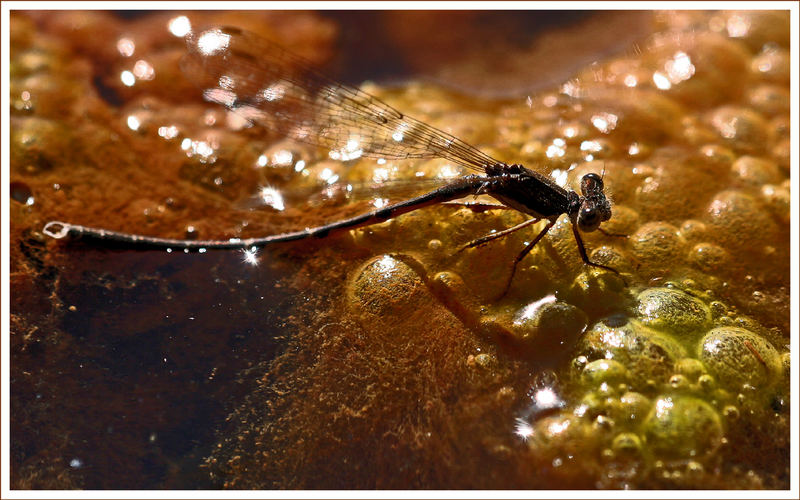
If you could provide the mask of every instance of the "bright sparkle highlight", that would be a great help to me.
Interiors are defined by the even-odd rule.
[[[258,249],[255,247],[250,247],[252,248],[242,250],[243,255],[242,260],[243,262],[248,264],[254,266],[258,265],[258,256],[257,258]]]
[[[548,158],[559,158],[565,156],[565,148],[561,146],[555,144],[551,144],[547,149],[545,153]]]
[[[339,180],[339,176],[333,172],[330,168],[325,168],[320,172],[319,177],[320,179],[328,184],[333,184]]]
[[[135,77],[141,80],[153,80],[155,76],[155,71],[151,64],[144,60],[138,60],[135,64],[133,69],[133,73]]]
[[[286,92],[286,87],[281,84],[273,84],[262,91],[262,96],[266,101],[270,102],[282,99]]]
[[[275,187],[265,186],[260,189],[260,197],[264,204],[271,207],[276,210],[283,211],[285,208],[284,200],[281,194]]]
[[[167,140],[177,137],[179,131],[177,127],[173,125],[169,126],[165,126],[159,127],[158,131],[158,135],[163,138]]]
[[[357,138],[350,138],[347,142],[344,148],[337,150],[333,150],[329,152],[329,157],[334,160],[348,161],[362,157],[363,150],[360,146],[360,140]]]
[[[121,71],[120,78],[123,84],[129,87],[133,86],[135,83],[136,79],[134,75],[131,71],[126,70],[122,72]]]
[[[117,49],[120,54],[124,57],[129,57],[133,55],[135,51],[135,45],[134,41],[128,38],[120,38],[117,43]]]
[[[459,170],[449,164],[447,164],[441,167],[440,167],[438,171],[436,176],[439,178],[446,179],[453,178],[459,176],[460,174]]]
[[[191,24],[189,20],[186,16],[179,16],[170,20],[168,24],[168,29],[174,36],[179,37],[183,37],[191,31]]]
[[[292,152],[288,150],[283,149],[274,153],[272,159],[273,164],[283,166],[290,166],[293,162],[293,156]]]
[[[234,80],[230,76],[226,75],[221,75],[218,80],[218,87],[225,90],[233,91],[234,87]]]
[[[219,30],[209,30],[202,34],[197,41],[197,46],[202,54],[208,56],[215,55],[218,53],[227,49],[230,42],[231,36]]]
[[[671,60],[667,61],[665,65],[665,69],[670,80],[674,84],[690,79],[695,73],[695,67],[692,63],[690,56],[684,52],[678,51]]]
[[[130,114],[127,118],[127,125],[130,129],[135,131],[138,130],[141,124],[139,120],[136,116]]]
[[[515,428],[514,432],[522,441],[526,441],[534,434],[534,430],[532,426],[528,422],[518,417],[515,421]]]
[[[658,89],[665,90],[669,90],[672,85],[668,78],[664,74],[660,72],[655,72],[652,78],[654,83]]]
[[[656,403],[656,416],[661,417],[665,416],[666,412],[670,410],[674,405],[672,400],[669,396],[665,398],[659,399]]]
[[[551,435],[555,435],[559,434],[563,432],[570,426],[570,421],[566,420],[562,422],[555,422],[551,423],[548,427],[548,431]]]
[[[538,406],[544,408],[551,408],[555,407],[559,405],[560,401],[555,391],[551,388],[544,388],[536,392],[533,399]]]
[[[545,305],[556,301],[556,295],[550,294],[524,307],[518,316],[518,318],[513,322],[518,325],[535,317],[540,308]]]
[[[618,119],[617,115],[609,113],[599,113],[591,118],[592,123],[601,133],[608,133],[616,128]]]

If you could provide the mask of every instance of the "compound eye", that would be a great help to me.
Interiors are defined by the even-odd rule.
[[[594,173],[590,173],[583,176],[581,180],[581,192],[585,197],[603,190],[603,183],[602,178],[598,175]]]
[[[601,222],[601,217],[597,210],[593,207],[583,206],[580,210],[578,217],[578,225],[581,230],[585,232],[590,232],[596,230],[599,226]]]

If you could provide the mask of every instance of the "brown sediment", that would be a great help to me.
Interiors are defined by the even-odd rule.
[[[253,267],[237,252],[197,255],[113,251],[55,243],[41,235],[41,226],[53,219],[167,237],[221,238],[264,235],[310,226],[365,210],[369,203],[251,211],[249,198],[264,184],[301,193],[336,175],[360,182],[451,173],[446,162],[336,163],[311,147],[287,143],[267,132],[230,125],[223,109],[201,102],[199,91],[177,70],[183,43],[164,28],[176,14],[154,14],[127,21],[105,13],[38,13],[12,15],[11,226],[12,483],[19,488],[227,487],[232,488],[785,488],[788,484],[788,371],[779,360],[789,351],[789,225],[788,16],[778,12],[654,12],[650,34],[632,52],[589,66],[555,91],[501,101],[467,97],[427,84],[367,88],[404,112],[447,130],[503,160],[519,161],[544,173],[568,170],[572,187],[587,172],[603,172],[615,214],[604,228],[629,238],[585,235],[589,257],[623,272],[633,289],[612,274],[585,269],[567,221],[563,219],[521,264],[506,298],[494,300],[506,282],[510,263],[531,235],[523,231],[464,253],[451,251],[472,240],[523,221],[514,211],[480,213],[455,206],[433,207],[351,233],[264,249]],[[276,40],[321,63],[334,52],[335,23],[309,13],[194,14],[193,24],[233,24]],[[156,74],[125,86],[119,75],[143,60]],[[125,37],[137,47],[125,58],[116,44]]]

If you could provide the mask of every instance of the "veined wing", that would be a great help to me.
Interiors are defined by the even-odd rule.
[[[311,67],[310,63],[269,41],[237,28],[226,27],[207,29],[187,36],[188,53],[181,62],[184,73],[202,88],[206,99],[224,105],[249,121],[298,141],[330,149],[332,157],[347,160],[361,156],[387,159],[442,158],[478,172],[484,173],[485,167],[499,162],[467,143],[443,131],[403,114],[379,99],[354,87],[336,81]]]
[[[334,184],[300,189],[281,189],[270,186],[259,188],[258,192],[251,196],[241,200],[236,203],[237,208],[246,209],[258,209],[266,207],[281,210],[286,207],[310,207],[324,205],[329,205],[333,206],[356,202],[370,201],[377,208],[382,206],[418,196],[423,193],[435,190],[452,182],[453,178],[412,178],[408,179],[395,179],[378,182],[362,182],[358,183],[340,182]],[[470,205],[466,201],[459,205]]]

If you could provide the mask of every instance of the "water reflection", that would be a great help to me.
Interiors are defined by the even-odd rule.
[[[179,16],[170,20],[168,24],[168,29],[174,36],[179,37],[183,37],[188,34],[191,30],[191,24],[189,20],[186,16]]]
[[[251,248],[242,250],[242,262],[248,264],[252,266],[256,266],[259,264],[258,255],[258,250],[255,246]]]
[[[285,205],[283,197],[278,189],[270,186],[265,186],[260,189],[259,194],[262,202],[267,206],[271,207],[276,210],[281,211],[285,210]]]
[[[116,46],[119,53],[124,57],[129,57],[133,55],[135,51],[135,45],[134,41],[128,38],[120,38],[117,42]]]
[[[201,54],[208,56],[215,55],[227,49],[229,45],[231,36],[217,29],[207,31],[201,34],[197,41],[197,48],[200,50]]]
[[[155,77],[155,71],[152,65],[148,62],[144,60],[138,60],[135,64],[133,70],[134,76],[140,80],[153,80]]]
[[[128,70],[123,70],[120,75],[120,79],[124,85],[130,87],[134,85],[136,81],[136,77],[132,72]]]

